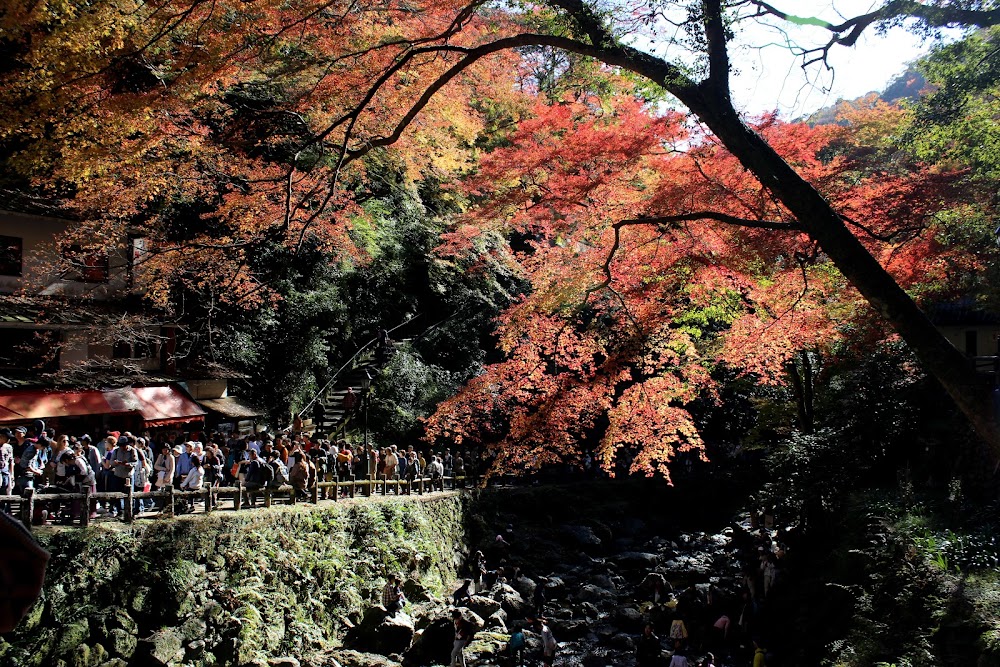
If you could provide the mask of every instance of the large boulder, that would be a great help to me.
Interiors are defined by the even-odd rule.
[[[592,528],[588,526],[576,525],[567,525],[560,528],[560,534],[567,543],[586,549],[599,548],[602,544],[602,540],[597,536]]]
[[[635,633],[641,632],[644,626],[645,622],[642,612],[636,607],[632,605],[624,605],[615,609],[613,617],[613,621],[617,627],[626,632]]]
[[[386,655],[402,653],[408,649],[414,637],[414,626],[412,618],[402,611],[398,611],[394,614],[386,617],[377,627],[375,633],[375,652]]]
[[[654,553],[629,551],[620,553],[612,558],[620,567],[628,569],[640,569],[644,568],[649,569],[653,568],[660,560],[660,556]]]
[[[448,618],[434,618],[415,638],[411,646],[404,655],[403,665],[409,666],[419,666],[448,664],[454,640],[454,625]]]
[[[590,602],[596,605],[607,603],[615,599],[615,593],[606,589],[590,584],[584,584],[577,592],[575,597],[578,601],[585,602]]]
[[[520,617],[529,611],[529,606],[522,595],[511,586],[504,584],[495,589],[492,595],[493,599],[499,603],[504,611],[515,617]]]
[[[482,618],[487,618],[502,608],[502,603],[494,598],[478,594],[471,597],[466,603],[465,607],[470,610],[478,616]]]
[[[412,619],[401,610],[391,615],[383,606],[376,606],[366,609],[360,622],[348,630],[344,638],[344,645],[361,651],[376,652],[385,655],[402,652],[408,648],[414,635],[414,625]]]
[[[167,627],[154,632],[149,637],[139,641],[139,648],[144,655],[148,656],[149,660],[146,664],[167,666],[183,660],[184,655],[182,634],[175,628]]]

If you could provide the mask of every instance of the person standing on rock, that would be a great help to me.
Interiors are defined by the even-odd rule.
[[[452,616],[455,632],[453,648],[451,655],[450,667],[466,667],[466,663],[464,653],[464,649],[471,641],[474,634],[474,630],[470,622],[464,618],[459,610],[456,609],[452,611]]]
[[[536,618],[530,617],[526,619],[540,634],[542,646],[542,663],[543,667],[552,667],[558,645],[551,630],[548,625],[544,617],[540,616]]]

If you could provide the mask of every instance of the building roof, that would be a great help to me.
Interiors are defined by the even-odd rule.
[[[211,411],[216,412],[228,417],[245,419],[260,416],[262,411],[249,406],[236,397],[227,397],[216,399],[205,399],[196,401],[202,406]]]
[[[935,304],[927,307],[926,312],[933,323],[938,326],[984,326],[1000,324],[1000,313],[983,307],[971,298],[954,302]]]
[[[0,188],[0,210],[23,214],[40,216],[59,219],[72,220],[77,216],[67,208],[60,199],[47,195],[29,192],[22,190],[7,188]]]

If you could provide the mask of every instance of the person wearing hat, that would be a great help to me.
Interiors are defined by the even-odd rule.
[[[34,441],[25,440],[25,446],[18,463],[18,476],[16,480],[16,487],[19,493],[28,488],[34,488],[36,481],[44,480],[45,468],[48,462],[47,449],[49,442],[47,438],[41,437]],[[22,434],[27,432],[22,430]]]
[[[0,495],[11,495],[13,490],[14,470],[14,455],[13,448],[10,442],[14,437],[10,430],[3,427],[0,431]],[[0,504],[0,510],[10,513],[10,503],[5,501]]]
[[[13,431],[13,440],[12,444],[14,455],[14,464],[19,466],[21,457],[29,444],[27,440],[27,428],[23,426],[17,426]]]

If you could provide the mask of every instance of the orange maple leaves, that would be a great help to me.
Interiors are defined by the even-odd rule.
[[[829,350],[849,335],[850,321],[873,317],[865,302],[800,231],[791,215],[717,143],[673,114],[657,115],[627,94],[606,105],[592,99],[536,106],[534,118],[520,124],[507,146],[484,157],[481,170],[467,185],[481,203],[467,216],[470,229],[511,229],[528,240],[520,258],[534,291],[500,318],[498,333],[507,360],[489,367],[428,420],[428,436],[470,440],[495,447],[500,468],[535,467],[554,460],[577,460],[591,448],[609,471],[625,459],[633,472],[669,476],[669,463],[683,451],[704,457],[704,444],[687,408],[696,397],[715,393],[710,369],[720,360],[770,383],[784,383],[786,362],[801,349]],[[851,127],[787,124],[766,116],[757,128],[796,169],[830,196],[856,224],[857,232],[905,286],[926,277],[943,253],[926,221],[945,197],[952,175],[914,164],[889,177],[852,149]],[[472,232],[457,230],[449,238],[447,253],[468,247]],[[938,193],[938,198],[914,196],[919,192]]]

